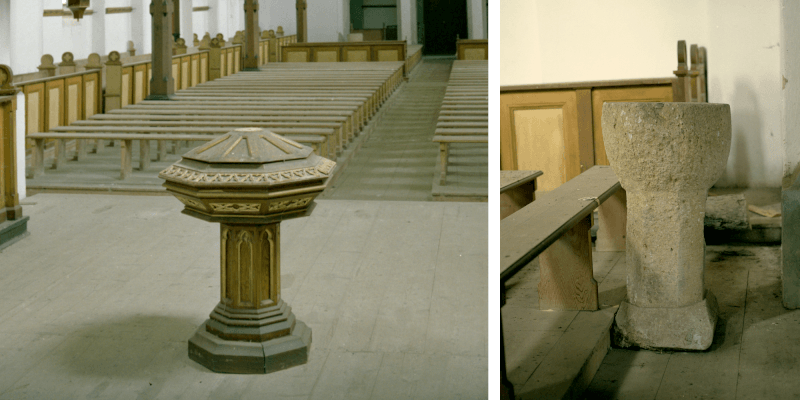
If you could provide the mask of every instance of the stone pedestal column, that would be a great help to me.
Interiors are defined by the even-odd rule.
[[[704,289],[704,215],[707,192],[723,172],[729,154],[731,131],[729,106],[725,104],[685,103],[605,103],[603,109],[602,126],[605,146],[610,163],[627,195],[627,215],[626,258],[628,271],[627,282],[627,299],[621,304],[615,320],[615,342],[622,347],[658,348],[704,350],[712,344],[717,315],[717,305],[713,294]]]
[[[150,83],[150,93],[147,97],[148,100],[168,100],[175,90],[174,85],[174,80],[172,76],[172,46],[175,40],[171,32],[171,20],[174,9],[172,0],[152,0],[150,6],[150,11],[152,19],[152,77]]]
[[[244,8],[245,16],[245,25],[243,49],[243,70],[258,70],[259,65],[258,54],[259,37],[258,32],[258,13],[259,7],[258,0],[245,0]]]
[[[303,43],[308,41],[307,24],[307,10],[306,12],[307,5],[306,0],[296,0],[297,26],[297,43]],[[279,31],[282,31],[281,27],[279,27]]]

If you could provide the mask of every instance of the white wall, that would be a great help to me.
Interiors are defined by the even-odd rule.
[[[39,71],[36,68],[40,63],[43,52],[43,32],[42,28],[43,14],[43,3],[39,1],[11,0],[10,15],[10,39],[6,44],[10,44],[10,66],[15,74],[21,74]],[[53,57],[60,61],[60,57]]]
[[[789,186],[800,173],[800,27],[797,23],[800,19],[800,2],[792,0],[782,0],[781,4],[783,11],[781,19],[781,80],[786,82],[782,92],[783,108],[782,106],[784,148],[783,183],[784,187]]]
[[[106,14],[105,21],[106,28],[103,34],[105,38],[105,48],[106,52],[116,51],[123,53],[127,51],[127,43],[131,38],[132,27],[131,26],[131,13],[119,13],[115,14]],[[126,7],[133,6],[134,1],[130,0],[105,0],[106,8],[113,7]],[[149,15],[149,4],[148,2],[147,14]]]
[[[786,135],[781,129],[780,34],[781,8],[778,0],[749,1],[689,0],[656,1],[618,0],[591,2],[576,0],[504,0],[500,5],[501,34],[500,47],[500,85],[509,85],[598,80],[670,77],[677,64],[677,40],[686,40],[687,44],[697,43],[707,48],[709,73],[709,101],[717,103],[731,104],[733,137],[728,164],[717,186],[780,186],[784,168],[783,142]]]
[[[0,41],[3,43],[9,43],[11,34],[11,28],[10,13],[11,9],[9,1],[0,0]],[[0,64],[3,64],[11,66],[11,50],[10,46],[3,45],[5,46],[0,46]],[[12,72],[14,72],[12,67]]]
[[[470,39],[487,39],[486,35],[488,27],[486,19],[485,8],[486,8],[485,1],[487,0],[467,0],[468,28],[468,34]]]

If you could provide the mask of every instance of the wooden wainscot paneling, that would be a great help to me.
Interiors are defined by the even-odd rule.
[[[191,62],[191,76],[190,87],[193,87],[199,84],[200,70],[200,54],[194,54],[190,56]]]
[[[190,70],[191,56],[180,57],[180,66],[181,70],[180,75],[181,79],[180,80],[180,89],[187,89],[190,85],[190,78],[191,80]]]
[[[133,103],[135,104],[140,102],[146,98],[149,93],[148,64],[140,64],[135,66],[134,65],[133,76]]]
[[[122,108],[133,103],[133,66],[124,66],[122,69],[121,82],[122,80],[121,103]]]
[[[234,48],[233,55],[233,69],[234,73],[238,73],[240,71],[241,57],[241,46],[238,46]]]
[[[580,157],[577,109],[578,105],[576,92],[572,89],[547,92],[537,92],[535,97],[520,93],[501,94],[501,170],[541,170],[545,174],[539,179],[538,190],[549,191],[554,189],[570,179],[580,174]]]
[[[64,114],[62,104],[64,100],[64,80],[61,79],[54,80],[45,82],[45,126],[47,130],[49,130],[55,127],[64,125]]]
[[[83,81],[82,76],[74,76],[65,79],[65,101],[61,100],[64,106],[64,124],[68,125],[75,121],[84,119],[83,106]]]
[[[405,61],[404,46],[402,45],[392,44],[394,45],[372,45],[372,60],[379,61]]]
[[[227,59],[226,69],[227,75],[231,75],[235,73],[237,71],[233,68],[235,67],[234,60],[234,50],[233,48],[230,48],[226,49],[226,61]]]
[[[370,48],[363,46],[343,46],[342,51],[343,57],[343,61],[352,62],[360,62],[371,61],[370,54]]]
[[[314,55],[313,60],[316,62],[337,62],[341,61],[340,52],[340,48],[336,47],[331,47],[329,48],[315,48],[313,51]]]
[[[180,81],[181,83],[180,76],[181,78],[180,69],[180,58],[173,58],[172,61],[172,75],[174,83],[174,88],[176,92],[180,89]]]
[[[311,62],[311,49],[302,47],[296,48],[283,47],[282,49],[283,55],[282,59],[286,62]]]
[[[476,39],[461,39],[457,41],[457,59],[462,60],[488,60],[488,40]]]
[[[25,102],[26,134],[32,133],[45,132],[45,82],[22,86],[25,97]],[[26,141],[26,149],[32,148],[34,142],[31,140]]]
[[[208,81],[209,71],[210,66],[208,61],[209,61],[209,52],[204,52],[200,54],[200,68],[199,83],[204,83]]]
[[[84,113],[83,118],[88,118],[94,115],[102,112],[102,86],[100,78],[100,72],[82,75],[83,91],[84,98],[83,109]]]

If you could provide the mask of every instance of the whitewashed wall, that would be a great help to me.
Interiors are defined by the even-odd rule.
[[[501,36],[500,45],[500,84],[505,85],[620,79],[670,77],[677,64],[676,45],[680,39],[706,46],[708,54],[710,102],[731,104],[733,136],[730,158],[718,186],[776,187],[781,185],[787,155],[783,143],[793,141],[782,128],[781,105],[781,4],[779,0],[748,1],[744,0],[682,0],[660,1],[614,0],[591,2],[576,0],[504,0],[500,5]]]

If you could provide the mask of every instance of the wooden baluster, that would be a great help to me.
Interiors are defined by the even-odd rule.
[[[700,102],[700,91],[699,87],[700,83],[699,76],[700,78],[700,73],[698,63],[698,48],[696,44],[692,44],[690,48],[690,56],[691,64],[690,75],[691,97],[692,102]]]

